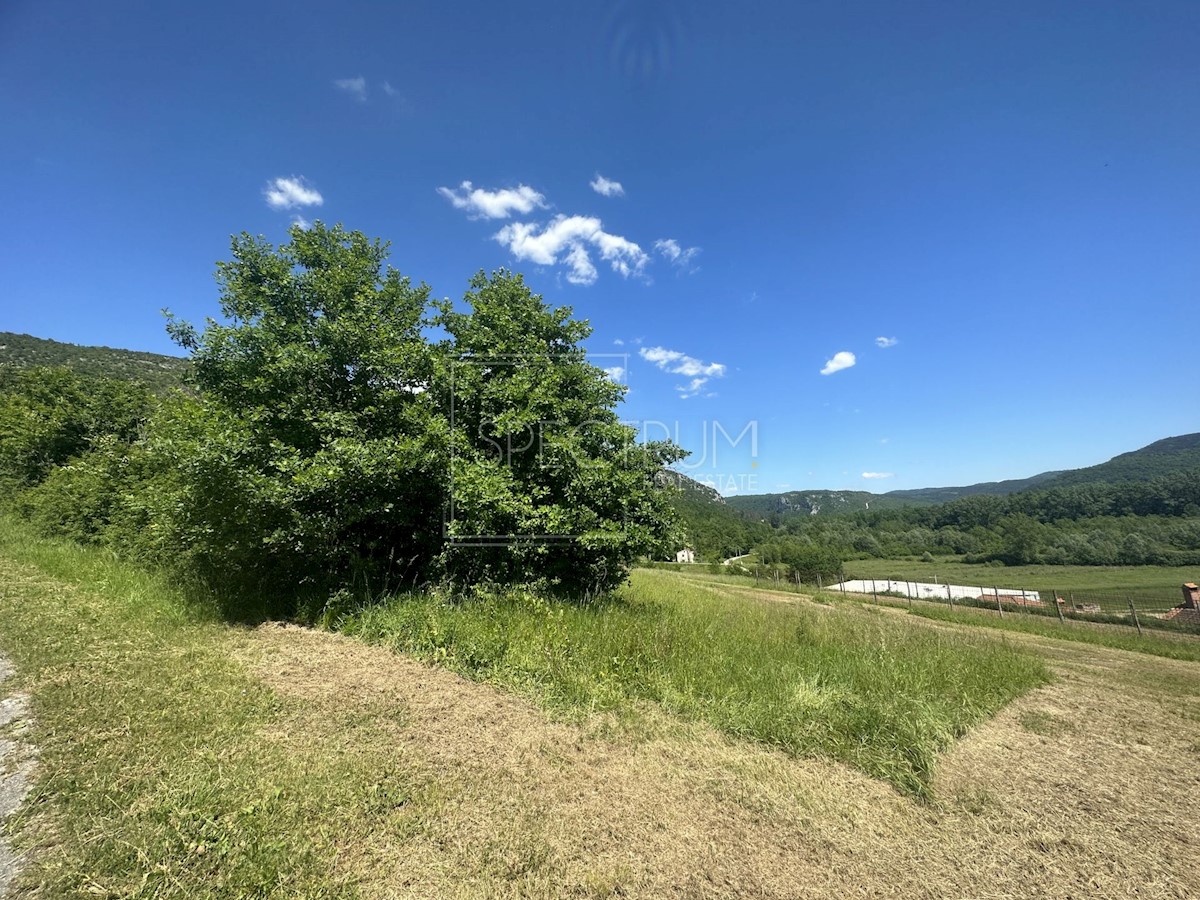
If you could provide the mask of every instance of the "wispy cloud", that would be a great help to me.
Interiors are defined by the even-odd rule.
[[[624,341],[624,340],[617,338],[619,339],[614,339],[613,344],[617,346],[623,346],[625,342]]]
[[[603,370],[608,377],[615,382],[621,382],[624,380],[626,372],[625,368],[620,366],[615,366],[611,367],[607,367]]]
[[[387,96],[392,97],[398,96],[399,92],[386,80],[382,82],[381,87],[383,91]]]
[[[862,472],[862,478],[867,479],[885,479],[894,477],[894,473],[886,472]]]
[[[644,359],[656,365],[659,369],[674,374],[682,375],[690,379],[688,385],[680,385],[675,388],[683,398],[695,397],[704,385],[713,377],[723,377],[727,367],[723,364],[714,362],[706,363],[699,359],[678,351],[658,346],[648,348],[644,347],[639,350],[639,355]]]
[[[641,274],[648,260],[647,254],[635,243],[623,237],[606,232],[600,220],[593,217],[559,215],[544,227],[528,223],[511,223],[494,235],[494,239],[506,247],[517,259],[530,261],[540,265],[562,264],[568,268],[567,280],[573,284],[590,285],[597,279],[597,271],[589,253],[589,246],[619,274],[625,277]]]
[[[323,204],[323,197],[316,189],[309,185],[303,177],[294,176],[289,178],[276,178],[270,181],[264,189],[264,195],[268,204],[272,209],[285,210],[308,206],[319,206]]]
[[[898,343],[898,339],[894,337],[881,337],[876,337],[875,342],[876,346],[884,349],[893,347]]]
[[[591,188],[597,193],[605,197],[624,196],[625,192],[623,185],[619,182],[606,178],[598,172],[596,176],[590,183]]]
[[[474,187],[470,181],[463,181],[457,189],[438,187],[437,192],[450,201],[455,208],[467,211],[469,217],[475,219],[500,219],[507,218],[514,213],[527,214],[535,208],[546,208],[547,204],[543,195],[531,187],[523,184],[514,189],[503,189],[492,191]]]
[[[333,80],[333,85],[338,89],[352,96],[357,102],[365,103],[368,95],[368,91],[366,79],[359,75],[358,77],[337,79]]]
[[[854,366],[856,363],[856,355],[848,351],[839,351],[829,360],[821,370],[820,374],[825,375],[829,375]]]
[[[692,265],[692,260],[701,252],[699,247],[684,248],[674,239],[661,239],[655,241],[654,247],[665,259],[673,265],[690,273],[697,270]]]

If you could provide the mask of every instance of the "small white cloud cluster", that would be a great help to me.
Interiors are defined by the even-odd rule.
[[[590,285],[596,281],[598,273],[588,252],[589,247],[594,248],[601,258],[609,263],[614,271],[625,277],[641,274],[649,258],[637,243],[605,231],[600,220],[594,217],[558,215],[544,227],[526,223],[511,223],[494,235],[494,239],[508,248],[515,258],[543,265],[564,264],[568,269],[567,280],[573,284]]]
[[[567,282],[579,285],[591,285],[598,279],[598,271],[592,255],[597,256],[623,277],[643,277],[651,256],[638,243],[605,229],[601,220],[595,216],[558,214],[548,222],[512,222],[491,236],[517,259],[545,266],[565,266]],[[517,214],[525,215],[549,207],[544,195],[528,185],[496,190],[477,188],[469,181],[464,181],[456,188],[438,187],[437,192],[473,219],[504,219]],[[687,269],[700,248],[682,248],[676,240],[670,239],[656,242],[655,247],[661,255],[677,266]],[[621,183],[597,174],[590,185],[595,192],[607,197],[625,195]]]
[[[506,219],[514,213],[527,214],[535,208],[546,208],[547,204],[543,195],[531,187],[521,184],[513,189],[504,189],[493,191],[475,188],[470,181],[463,181],[457,189],[442,187],[437,188],[438,193],[449,200],[455,208],[467,211],[469,219]]]
[[[301,177],[294,176],[289,178],[282,177],[271,180],[263,190],[268,206],[277,210],[286,210],[301,207],[322,205],[324,200],[321,194]]]
[[[336,88],[350,95],[357,101],[361,103],[365,103],[367,99],[367,83],[365,77],[360,76],[352,78],[335,79],[333,83]]]
[[[683,398],[695,397],[704,385],[713,377],[723,377],[726,371],[726,365],[718,363],[705,363],[701,360],[678,351],[670,350],[660,346],[647,348],[643,347],[638,351],[641,357],[666,372],[682,375],[690,379],[689,384],[675,387]]]
[[[875,339],[876,346],[883,349],[894,347],[898,343],[898,339],[894,337],[882,337],[882,336]]]
[[[674,239],[660,239],[655,242],[655,249],[673,265],[691,273],[695,271],[691,264],[692,260],[699,254],[700,248],[696,247],[684,248]]]
[[[621,366],[605,367],[604,372],[612,381],[620,383],[624,380],[626,372],[625,368]]]
[[[862,472],[862,478],[867,479],[885,479],[894,477],[894,473],[886,472]]]
[[[590,187],[597,193],[605,197],[624,196],[625,191],[621,183],[607,178],[598,173],[590,183]]]
[[[332,83],[335,88],[349,96],[358,103],[367,103],[370,95],[370,86],[366,78],[360,75],[355,77],[334,79]],[[378,87],[388,98],[399,98],[399,91],[387,81],[378,82]]]
[[[825,375],[830,375],[843,370],[854,366],[857,362],[855,354],[849,351],[838,351],[833,357],[829,359],[821,370],[820,374]]]

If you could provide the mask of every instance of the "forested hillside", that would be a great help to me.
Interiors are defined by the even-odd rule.
[[[838,515],[863,511],[880,511],[953,502],[960,498],[980,495],[1001,496],[1085,484],[1107,484],[1148,481],[1159,476],[1200,468],[1200,432],[1161,440],[1140,449],[1120,455],[1102,464],[1075,470],[1045,472],[1026,478],[953,487],[940,487],[900,490],[879,494],[859,491],[805,490],[774,494],[748,495],[728,498],[728,504],[753,518],[769,520],[776,525],[793,517]]]
[[[967,561],[1014,565],[1044,564],[1200,566],[1200,433],[1165,439],[1092,468],[1044,474],[1026,480],[875,495],[862,493],[801,491],[784,494],[730,498],[726,503],[771,528],[770,536],[756,546],[760,559],[785,561],[800,548],[820,547],[844,559],[953,556]],[[962,494],[946,503],[929,503],[943,492]]]
[[[676,492],[672,501],[683,523],[684,541],[706,561],[717,561],[748,552],[750,548],[770,537],[772,529],[769,525],[752,519],[733,506],[715,490],[673,470],[663,472],[662,482]]]
[[[0,332],[0,367],[28,368],[33,367],[64,367],[83,375],[98,376],[138,382],[159,393],[180,385],[188,369],[188,361],[184,358],[144,352],[92,346],[83,346],[9,332]]]

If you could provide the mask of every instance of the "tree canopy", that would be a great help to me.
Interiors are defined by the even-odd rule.
[[[0,443],[21,443],[6,464],[25,485],[44,479],[46,468],[74,458],[30,503],[44,520],[77,537],[91,538],[219,580],[282,593],[327,591],[354,584],[369,591],[426,581],[530,583],[571,595],[608,591],[623,580],[636,557],[656,553],[679,539],[668,492],[654,481],[660,470],[684,455],[672,443],[641,443],[614,411],[625,390],[588,361],[582,344],[592,329],[568,308],[549,308],[518,275],[505,270],[475,275],[461,304],[431,300],[429,291],[387,265],[388,244],[342,227],[293,228],[282,247],[245,233],[233,239],[231,259],[217,266],[222,318],[199,328],[168,315],[168,332],[190,355],[190,388],[161,399],[136,430],[99,447],[91,437],[84,403],[63,419],[31,389],[0,400],[21,409],[21,434],[0,433]]]

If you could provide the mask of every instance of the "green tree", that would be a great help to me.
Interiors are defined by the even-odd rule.
[[[217,266],[224,323],[209,321],[203,333],[171,318],[168,327],[175,340],[191,352],[197,401],[177,404],[157,422],[146,444],[160,489],[143,513],[164,534],[159,552],[186,552],[207,574],[325,586],[360,578],[378,585],[383,578],[422,578],[439,548],[448,428],[428,388],[434,371],[431,350],[423,335],[429,293],[384,264],[388,246],[357,233],[316,223],[309,231],[294,226],[289,243],[279,248],[245,233],[233,240],[233,259]]]
[[[606,591],[625,579],[629,565],[640,556],[661,554],[679,539],[668,491],[655,482],[663,467],[682,458],[679,448],[667,442],[637,443],[635,430],[621,423],[614,409],[626,390],[589,362],[580,343],[592,332],[588,323],[574,319],[568,307],[550,308],[515,274],[501,270],[488,277],[481,273],[473,279],[465,299],[471,311],[461,313],[442,303],[438,322],[449,336],[438,355],[444,370],[435,387],[452,417],[448,543],[443,559],[446,572],[456,580],[538,581],[551,588],[572,593]]]
[[[469,310],[461,313],[385,265],[387,246],[355,232],[316,223],[310,230],[292,229],[290,242],[278,248],[245,234],[233,241],[233,259],[218,266],[223,322],[209,322],[203,332],[171,318],[168,330],[190,352],[196,396],[165,404],[143,443],[138,465],[155,487],[131,498],[121,522],[128,542],[140,543],[148,555],[182,557],[210,576],[276,586],[306,585],[318,591],[351,582],[375,589],[390,581],[446,577],[458,582],[534,582],[569,593],[608,590],[621,581],[634,558],[658,552],[675,538],[669,495],[653,481],[663,466],[683,455],[670,443],[638,444],[614,412],[623,390],[587,360],[580,343],[591,331],[565,308],[550,309],[511,272],[475,276],[465,299]],[[434,346],[425,335],[438,327],[446,337]]]

